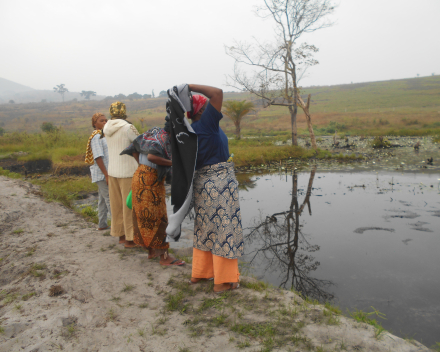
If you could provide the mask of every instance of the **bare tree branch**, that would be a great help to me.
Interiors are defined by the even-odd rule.
[[[330,0],[264,0],[264,6],[257,7],[257,14],[263,18],[272,18],[275,23],[275,29],[274,44],[266,43],[261,43],[255,38],[252,44],[236,42],[233,46],[225,46],[226,54],[232,57],[235,62],[233,74],[228,76],[227,85],[242,90],[244,89],[266,101],[265,106],[276,105],[288,107],[291,116],[292,144],[297,146],[297,133],[296,122],[299,91],[298,83],[308,68],[319,63],[312,57],[318,50],[315,46],[297,42],[303,35],[333,25],[327,18],[334,11],[335,7]],[[307,121],[312,140],[315,139],[309,111]],[[251,73],[245,73],[239,70],[239,66],[246,66]]]
[[[300,216],[306,204],[310,205],[310,199],[314,177],[316,170],[316,166],[311,172],[305,198],[301,206],[299,206],[298,199],[298,175],[295,173],[292,178],[292,200],[289,210],[266,216],[265,220],[249,230],[251,230],[246,236],[246,240],[250,242],[255,241],[258,248],[253,253],[251,264],[260,257],[264,258],[264,262],[266,265],[266,270],[277,270],[283,278],[279,287],[287,287],[288,284],[297,291],[304,295],[325,301],[334,296],[326,289],[334,284],[328,280],[323,280],[312,277],[311,273],[316,270],[320,264],[310,253],[318,251],[320,247],[309,243],[301,232],[299,224]]]

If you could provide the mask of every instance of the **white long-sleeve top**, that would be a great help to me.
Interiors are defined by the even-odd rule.
[[[132,143],[132,142],[139,134],[136,128],[131,124],[121,119],[115,119],[107,122],[103,130],[107,141],[109,157],[108,175],[117,178],[131,178],[138,167],[136,160],[132,156],[124,155],[120,155],[121,152]]]

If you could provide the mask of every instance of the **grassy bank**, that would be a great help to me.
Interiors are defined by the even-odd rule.
[[[17,159],[19,161],[26,161],[47,159],[52,161],[54,169],[68,167],[85,167],[84,159],[85,149],[89,135],[77,133],[69,133],[61,130],[51,133],[46,133],[30,134],[26,132],[16,132],[7,134],[0,138],[0,157],[4,158],[8,157]],[[348,159],[353,160],[353,156],[334,155],[328,151],[320,150],[317,151],[296,146],[284,145],[275,145],[276,142],[281,143],[288,141],[288,135],[284,134],[279,136],[250,138],[238,140],[232,139],[229,143],[230,153],[234,153],[234,161],[237,167],[264,164],[275,162],[286,159],[328,159],[333,158],[345,160]]]
[[[267,138],[262,137],[258,138],[237,140],[230,140],[229,145],[230,153],[234,154],[234,162],[236,167],[276,163],[282,160],[291,159],[303,160],[312,159],[316,159],[320,160],[327,159],[335,159],[343,161],[350,161],[360,159],[353,154],[349,155],[338,154],[334,154],[329,151],[320,149],[316,150],[304,148],[299,146],[283,145],[275,145],[274,143],[281,140],[275,137]],[[285,136],[282,140],[287,140]]]
[[[66,164],[74,166],[79,165],[84,165],[84,156],[88,138],[88,135],[79,133],[68,133],[62,130],[59,130],[51,133],[40,133],[30,134],[26,132],[16,132],[7,134],[0,138],[0,156],[4,157],[11,157],[21,161],[41,160],[46,159],[51,160],[55,166]]]
[[[70,176],[60,176],[56,177],[45,176],[41,177],[28,178],[27,181],[40,187],[41,194],[48,202],[56,201],[75,211],[91,221],[97,223],[97,212],[90,207],[88,207],[81,209],[74,209],[73,202],[81,197],[82,195],[98,191],[98,187],[95,183],[91,183],[90,177],[86,176],[78,176],[74,177]],[[16,179],[24,179],[23,175],[5,170],[0,167],[0,176],[4,176]]]

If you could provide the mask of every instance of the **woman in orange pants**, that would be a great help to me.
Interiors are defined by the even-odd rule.
[[[192,100],[193,110],[187,115],[192,121],[191,127],[197,135],[198,143],[196,167],[193,184],[194,192],[195,224],[194,233],[192,273],[191,283],[195,284],[201,280],[214,278],[214,292],[218,293],[239,288],[238,258],[243,255],[243,235],[238,193],[238,183],[235,177],[234,166],[232,162],[228,162],[229,157],[228,140],[225,134],[218,125],[223,116],[221,112],[223,93],[221,89],[207,86],[189,84],[189,90],[200,93],[208,97],[209,101],[201,95],[193,95]]]

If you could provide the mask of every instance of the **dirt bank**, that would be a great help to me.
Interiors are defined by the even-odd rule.
[[[306,351],[430,351],[417,342],[411,343],[385,332],[380,333],[373,327],[333,313],[322,306],[306,302],[294,293],[271,288],[247,278],[242,278],[243,287],[236,291],[218,296],[212,293],[212,284],[187,285],[191,267],[161,267],[156,260],[148,260],[146,253],[136,250],[124,250],[109,234],[96,231],[96,225],[89,223],[62,205],[41,200],[37,187],[22,181],[0,177],[0,351],[42,352],[47,351],[201,351]],[[178,253],[188,255],[191,251],[180,249]]]
[[[8,170],[12,172],[20,173],[24,175],[38,173],[46,173],[52,171],[52,160],[40,160],[26,161],[28,162],[22,161],[16,161],[18,160],[7,158],[9,159],[0,159],[0,165],[3,169]]]

